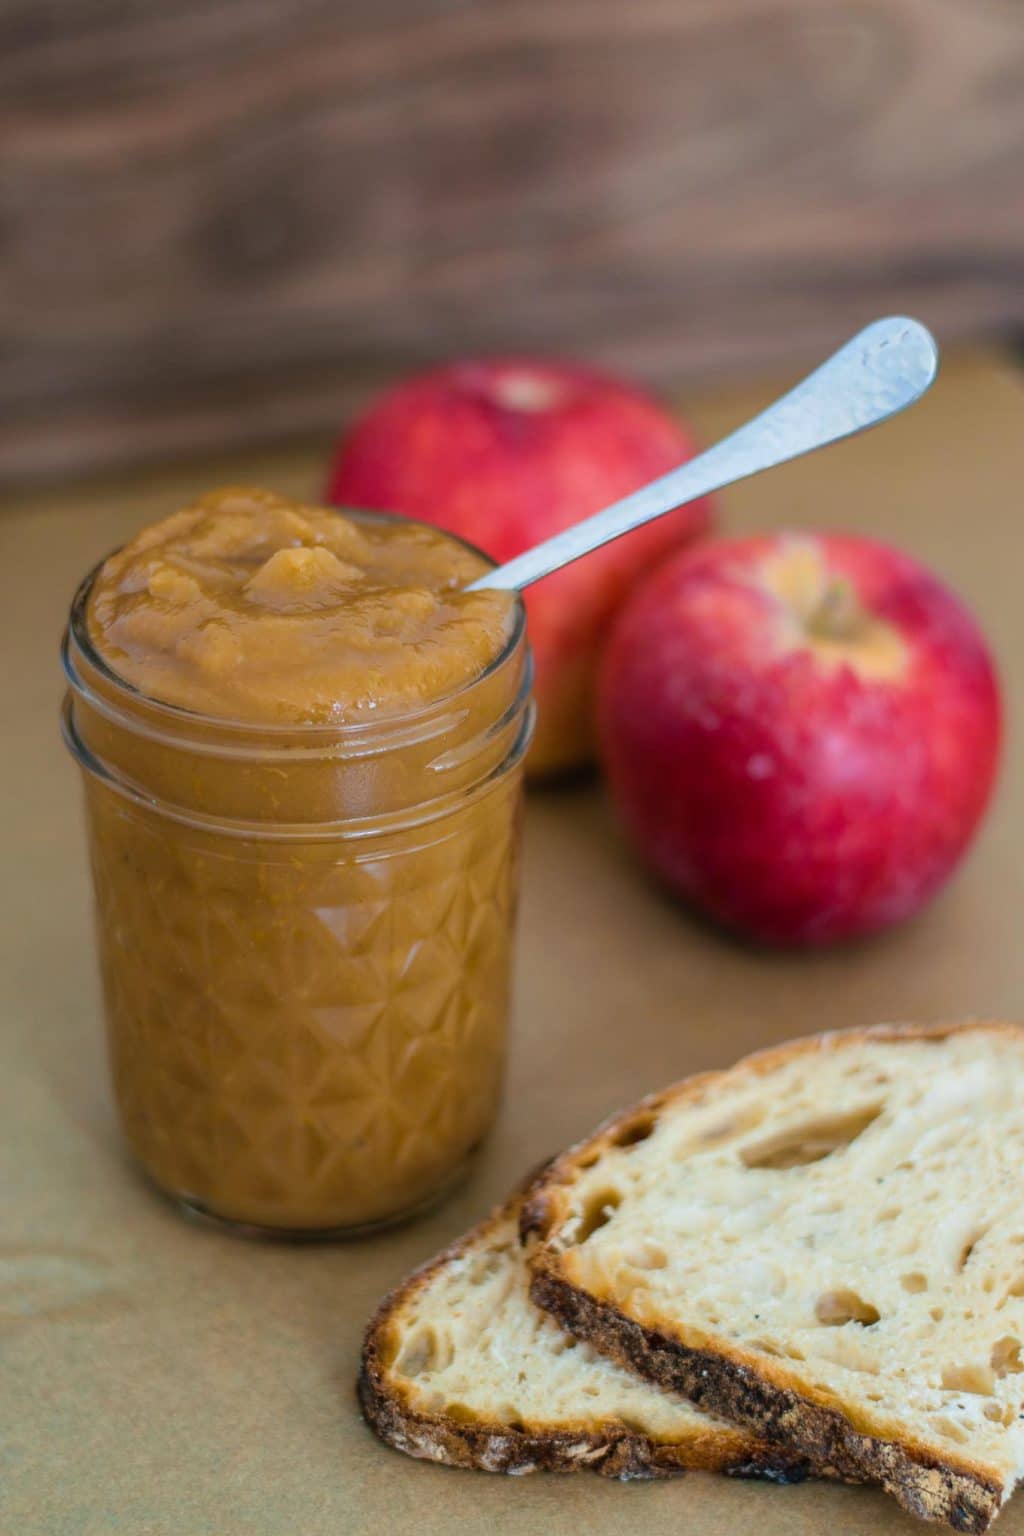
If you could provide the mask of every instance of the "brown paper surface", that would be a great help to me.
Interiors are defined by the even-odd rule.
[[[969,1015],[1024,1016],[1024,944],[1022,940],[1024,791],[1015,725],[1024,693],[1024,513],[1024,374],[997,356],[972,354],[950,362],[930,399],[896,424],[737,489],[725,499],[729,528],[821,525],[873,533],[905,545],[950,578],[979,611],[1003,664],[1011,732],[996,808],[962,873],[924,916],[899,932],[841,951],[805,956],[753,952],[703,929],[651,886],[620,842],[599,789],[592,785],[530,796],[516,1018],[505,1112],[470,1182],[434,1215],[378,1239],[322,1249],[256,1246],[187,1224],[141,1182],[122,1154],[107,1087],[76,773],[59,744],[57,640],[72,587],[87,566],[133,529],[212,483],[245,479],[315,496],[319,461],[312,451],[37,497],[0,518],[3,593],[3,879],[0,883],[0,1192],[0,1534],[11,1536],[360,1536],[461,1531],[602,1536],[635,1531],[713,1536],[754,1529],[761,1536],[912,1531],[917,1525],[876,1492],[813,1485],[784,1489],[694,1475],[670,1484],[618,1486],[588,1475],[509,1479],[418,1464],[380,1446],[360,1421],[351,1390],[363,1322],[385,1288],[481,1214],[523,1170],[641,1092],[770,1042],[824,1027]],[[770,395],[769,387],[688,405],[705,440],[718,435]],[[1024,1497],[1000,1521],[1005,1536],[1024,1531]]]

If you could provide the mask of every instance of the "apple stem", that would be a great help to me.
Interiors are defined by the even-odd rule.
[[[833,641],[853,641],[863,629],[863,611],[852,583],[844,578],[832,578],[828,583],[807,623],[807,631],[810,636]]]

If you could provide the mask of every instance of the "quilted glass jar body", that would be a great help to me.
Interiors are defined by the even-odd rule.
[[[65,737],[84,771],[99,950],[116,1100],[130,1147],[153,1181],[187,1207],[248,1228],[307,1235],[342,1233],[391,1222],[433,1201],[463,1167],[493,1121],[502,1083],[515,905],[522,761],[531,732],[530,669],[520,609],[503,653],[470,686],[407,715],[371,725],[269,729],[215,721],[144,698],[109,670],[91,648],[84,622],[89,580],[75,599],[65,645]]]

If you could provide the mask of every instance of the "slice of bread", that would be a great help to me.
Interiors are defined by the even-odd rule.
[[[519,1200],[515,1198],[443,1253],[416,1271],[383,1302],[366,1331],[358,1389],[365,1416],[381,1438],[410,1455],[459,1466],[521,1474],[539,1469],[596,1471],[615,1478],[663,1477],[693,1467],[792,1482],[806,1475],[806,1461],[733,1425],[705,1414],[681,1397],[655,1389],[567,1334],[529,1301],[527,1271],[518,1238]]]
[[[878,1481],[916,1515],[969,1531],[984,1531],[1024,1471],[1024,1028],[974,1023],[958,1027],[896,1027],[819,1036],[755,1055],[724,1072],[698,1076],[644,1101],[554,1162],[528,1197],[521,1224],[534,1239],[532,1297],[572,1332],[666,1389],[680,1390],[704,1408],[789,1444],[843,1476]]]

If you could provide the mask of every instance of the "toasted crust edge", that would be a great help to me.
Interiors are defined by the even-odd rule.
[[[523,1201],[520,1222],[522,1240],[537,1239],[530,1257],[532,1299],[571,1332],[665,1390],[680,1391],[705,1410],[749,1426],[807,1456],[815,1470],[848,1480],[877,1482],[914,1516],[968,1532],[984,1532],[998,1512],[1009,1491],[968,1458],[942,1457],[910,1436],[901,1442],[857,1430],[841,1411],[813,1400],[788,1384],[784,1371],[758,1357],[746,1356],[725,1341],[696,1349],[669,1334],[637,1323],[609,1302],[575,1286],[560,1269],[560,1254],[545,1243],[564,1212],[564,1192],[585,1160],[615,1144],[616,1139],[668,1104],[696,1096],[713,1082],[742,1068],[765,1074],[789,1057],[822,1049],[837,1049],[868,1040],[942,1039],[971,1030],[1020,1034],[1021,1025],[975,1020],[962,1024],[886,1025],[818,1034],[751,1054],[725,1071],[699,1074],[647,1098],[607,1122],[540,1173]]]
[[[426,1288],[437,1271],[457,1258],[501,1221],[515,1216],[522,1197],[517,1193],[461,1238],[413,1272],[384,1298],[371,1319],[364,1340],[356,1390],[366,1421],[383,1441],[408,1455],[452,1466],[521,1475],[539,1470],[566,1472],[588,1470],[621,1480],[666,1478],[694,1469],[789,1483],[802,1481],[809,1473],[807,1459],[738,1427],[713,1425],[683,1442],[660,1442],[613,1422],[596,1430],[591,1426],[569,1426],[563,1429],[511,1425],[494,1422],[463,1423],[416,1409],[389,1374],[385,1360],[389,1328],[416,1293]]]
[[[530,1290],[534,1300],[570,1331],[665,1390],[680,1391],[708,1412],[720,1413],[738,1423],[756,1424],[761,1432],[805,1453],[816,1469],[851,1482],[872,1480],[894,1495],[905,1509],[923,1519],[944,1522],[964,1532],[983,1532],[1001,1507],[1003,1490],[980,1475],[951,1466],[921,1448],[912,1456],[899,1444],[857,1433],[842,1413],[811,1402],[772,1381],[768,1372],[756,1370],[711,1351],[690,1349],[670,1337],[636,1323],[544,1268],[535,1271]]]

